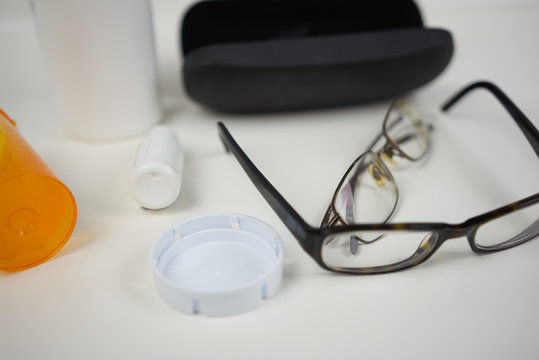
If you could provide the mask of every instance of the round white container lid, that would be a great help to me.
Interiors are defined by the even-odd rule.
[[[156,241],[151,250],[151,262],[157,291],[168,304],[185,313],[203,313],[209,316],[221,316],[239,313],[255,308],[261,301],[274,295],[280,286],[282,276],[283,246],[279,234],[266,223],[248,216],[236,214],[212,214],[189,219],[178,224],[167,231]]]

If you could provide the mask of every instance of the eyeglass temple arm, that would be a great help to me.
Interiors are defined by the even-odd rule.
[[[218,126],[219,136],[223,143],[226,151],[233,154],[255,186],[286,226],[298,240],[305,251],[309,253],[313,253],[315,244],[307,241],[309,231],[314,231],[314,229],[304,221],[301,217],[266,178],[248,157],[234,139],[223,123],[218,122]]]
[[[457,102],[471,91],[478,88],[483,88],[489,90],[501,103],[515,121],[532,147],[538,157],[539,157],[539,131],[517,106],[513,103],[505,93],[495,85],[486,81],[480,81],[471,84],[464,88],[454,95],[442,105],[441,109],[445,112],[451,109]]]

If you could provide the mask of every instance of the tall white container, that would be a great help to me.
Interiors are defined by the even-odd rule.
[[[158,92],[158,84],[150,0],[29,0],[33,9],[38,35],[50,73],[59,116],[67,131],[76,136],[91,139],[112,139],[138,134],[150,128],[159,121],[161,114]]]

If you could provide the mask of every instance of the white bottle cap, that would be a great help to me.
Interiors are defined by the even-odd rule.
[[[274,229],[262,221],[244,215],[234,214],[211,214],[190,219],[180,223],[165,232],[153,245],[150,258],[157,290],[163,299],[171,306],[185,313],[203,313],[209,316],[222,316],[240,313],[255,308],[262,300],[275,294],[280,285],[282,277],[283,247],[280,237]]]
[[[162,209],[172,204],[178,197],[181,187],[181,180],[183,164],[183,155],[176,136],[173,131],[164,125],[160,125],[153,128],[139,146],[130,178],[130,189],[131,193],[137,202],[143,207],[149,209]]]

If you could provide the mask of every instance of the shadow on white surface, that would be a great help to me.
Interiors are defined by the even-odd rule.
[[[87,246],[96,242],[100,241],[100,240],[105,232],[103,228],[98,226],[77,225],[71,237],[60,251],[48,261],[53,261],[60,258],[65,256],[69,256],[76,252],[83,250]]]

